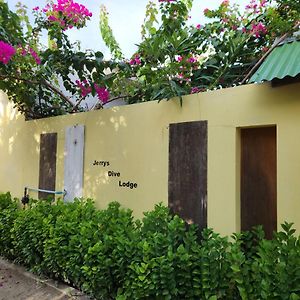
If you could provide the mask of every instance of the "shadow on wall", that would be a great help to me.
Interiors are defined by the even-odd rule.
[[[164,160],[167,149],[164,148],[168,145],[162,141],[168,136],[161,133],[163,131],[151,130],[154,116],[150,114],[145,114],[144,111],[139,114],[130,107],[115,107],[110,109],[79,114],[83,117],[74,117],[78,123],[86,125],[85,140],[84,181],[84,197],[90,197],[95,199],[97,207],[104,208],[110,201],[119,201],[124,206],[135,210],[137,216],[142,217],[144,211],[153,209],[154,202],[166,201],[166,197],[162,198],[160,189],[155,188],[165,181],[167,187],[167,181],[165,169],[167,168],[167,164]],[[128,183],[137,183],[137,188],[125,188],[120,185]],[[165,123],[157,121],[158,126],[162,128],[166,128]],[[100,162],[109,162],[105,166]],[[113,175],[109,176],[108,171],[113,172]],[[167,190],[162,194],[167,195]]]
[[[39,128],[35,122],[25,121],[24,116],[17,112],[13,103],[9,101],[6,95],[3,91],[0,91],[0,163],[0,169],[1,191],[3,192],[10,191],[13,196],[19,197],[23,196],[25,186],[30,186],[37,187],[37,181],[39,170],[39,162],[40,140]],[[51,130],[49,126],[43,129],[44,131]],[[29,195],[35,197],[38,195]]]
[[[27,186],[34,188],[38,188],[40,167],[40,136],[44,133],[57,133],[57,137],[56,182],[56,186],[55,190],[60,191],[64,189],[64,159],[67,154],[65,151],[65,140],[66,128],[77,124],[81,124],[85,126],[85,138],[83,186],[84,192],[83,196],[98,199],[103,195],[104,187],[111,183],[112,178],[107,175],[110,168],[96,168],[93,166],[94,160],[110,160],[111,166],[117,161],[125,161],[129,149],[125,149],[130,143],[126,137],[125,131],[122,139],[118,138],[122,130],[127,128],[127,123],[125,117],[120,114],[118,107],[95,111],[28,121],[24,121],[24,117],[15,111],[3,92],[0,99],[0,104],[3,112],[0,118],[1,125],[0,138],[1,160],[6,161],[1,171],[0,177],[7,173],[5,169],[9,169],[12,173],[7,178],[13,179],[12,182],[1,183],[1,188],[11,191],[13,195],[20,197],[23,195],[24,187]],[[36,192],[30,191],[29,196],[35,198],[39,197]],[[116,199],[109,199],[110,202]]]
[[[56,185],[55,190],[61,192],[64,188],[64,171],[65,143],[66,128],[78,124],[85,125],[84,173],[83,178],[83,197],[91,197],[100,205],[104,207],[111,201],[118,201],[128,208],[139,210],[138,214],[142,216],[142,212],[153,208],[153,202],[166,201],[166,199],[161,199],[161,192],[153,187],[167,181],[165,173],[161,169],[165,170],[167,166],[161,153],[167,153],[165,140],[167,136],[166,121],[158,116],[143,113],[147,110],[146,106],[137,116],[136,110],[128,107],[115,107],[108,109],[28,121],[24,121],[24,117],[16,112],[4,93],[0,93],[0,160],[5,163],[0,164],[0,189],[4,191],[11,191],[13,196],[22,197],[25,186],[38,188],[40,163],[40,135],[46,133],[57,133]],[[132,189],[119,186],[119,179],[124,183],[130,182],[138,184],[138,188]],[[157,119],[157,124],[163,131],[149,130],[153,124],[153,118]],[[109,161],[109,166],[95,166],[94,161]],[[137,202],[133,199],[143,199],[143,204],[136,209]],[[29,196],[35,198],[39,197],[36,192],[30,191]],[[120,176],[109,176],[108,171],[120,173]]]
[[[6,189],[2,192],[10,191],[19,195],[21,187],[16,186],[16,182],[20,183],[22,182],[23,162],[25,155],[27,156],[29,149],[27,149],[26,137],[23,133],[24,125],[24,118],[13,108],[13,103],[9,101],[6,95],[0,90],[0,161],[2,162],[0,165],[0,176],[2,189]]]

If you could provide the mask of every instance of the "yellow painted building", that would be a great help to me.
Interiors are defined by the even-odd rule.
[[[41,133],[57,133],[57,149],[55,190],[64,190],[64,167],[66,128],[78,124],[85,127],[83,165],[83,197],[92,197],[98,207],[103,208],[111,201],[118,201],[125,207],[132,208],[136,217],[142,217],[142,212],[153,209],[155,203],[162,202],[168,205],[168,197],[170,124],[194,121],[207,121],[207,224],[222,234],[230,234],[241,229],[241,143],[241,132],[245,128],[273,126],[276,131],[276,196],[277,228],[284,221],[294,222],[296,229],[300,230],[300,83],[292,84],[274,88],[269,84],[249,85],[186,96],[181,108],[178,99],[158,103],[151,102],[31,121],[27,121],[13,109],[13,105],[8,102],[4,93],[0,93],[0,192],[10,191],[14,196],[23,197],[24,187],[39,187],[40,141]],[[132,183],[131,187],[121,186],[128,181]],[[38,197],[34,191],[30,191],[30,197]]]

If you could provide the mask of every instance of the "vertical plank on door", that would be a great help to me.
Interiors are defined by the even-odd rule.
[[[170,124],[169,137],[169,164],[168,201],[170,209],[184,219],[188,223],[197,223],[201,229],[207,227],[207,121],[196,121],[194,122],[189,122]]]
[[[49,190],[55,191],[56,171],[56,165],[57,143],[57,133],[47,133],[40,135],[40,153],[39,176],[39,188]],[[53,198],[55,195],[42,192],[39,192],[38,199]]]
[[[83,170],[84,148],[84,125],[76,125],[66,128],[65,148],[64,171],[64,187],[66,191],[65,201],[73,201],[77,197],[82,197],[83,187]]]
[[[251,128],[241,129],[241,230],[248,230],[257,225],[263,225],[267,238],[271,238],[273,231],[277,229],[277,186],[276,139],[276,126],[271,127]]]

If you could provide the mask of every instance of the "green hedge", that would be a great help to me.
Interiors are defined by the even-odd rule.
[[[300,299],[300,239],[296,236],[291,224],[286,223],[282,225],[283,231],[275,234],[273,240],[265,240],[261,228],[257,228],[252,231],[234,235],[230,238],[220,236],[209,229],[199,232],[196,226],[186,226],[183,220],[176,216],[172,216],[167,208],[158,204],[153,211],[146,213],[141,221],[134,219],[130,210],[124,209],[117,203],[111,203],[106,210],[97,210],[91,200],[76,200],[72,203],[59,202],[52,204],[48,201],[33,201],[27,209],[21,209],[8,193],[0,195],[0,255],[23,264],[35,272],[70,283],[98,299],[209,299],[292,299]]]

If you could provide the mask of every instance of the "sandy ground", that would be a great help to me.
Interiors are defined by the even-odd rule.
[[[59,300],[74,299],[87,300],[88,298],[77,291],[65,285],[58,285],[50,280],[42,280],[35,276],[27,272],[24,268],[11,264],[4,260],[0,259],[0,300],[11,300],[15,299],[22,300]]]

